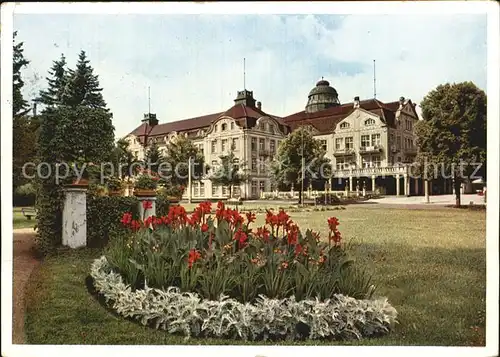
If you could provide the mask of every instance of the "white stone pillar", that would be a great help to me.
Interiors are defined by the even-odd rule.
[[[376,184],[375,179],[377,178],[373,175],[372,177],[371,175],[372,185],[372,193],[375,193],[376,189]]]
[[[137,197],[139,202],[139,212],[140,218],[144,220],[151,216],[155,216],[156,214],[156,197],[140,196],[142,197]],[[151,202],[151,208],[145,209],[144,206],[146,205],[145,202],[149,202],[147,201]]]
[[[398,173],[396,176],[396,195],[399,196],[400,196],[400,176]]]
[[[349,192],[352,192],[353,190],[353,179],[352,174],[351,177],[350,175],[348,179],[349,181]]]
[[[409,182],[408,175],[405,174],[404,177],[404,194],[405,196],[409,196]]]
[[[62,238],[62,244],[71,248],[77,248],[86,246],[87,231],[86,208],[86,196],[87,188],[77,188],[69,187],[64,189],[65,198],[62,217],[63,221]]]
[[[192,201],[192,172],[191,174],[192,168],[192,159],[193,158],[189,157],[188,162],[188,203],[191,203]]]

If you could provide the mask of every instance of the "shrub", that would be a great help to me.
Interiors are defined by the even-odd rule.
[[[159,177],[155,174],[147,170],[145,170],[139,174],[135,180],[134,184],[134,188],[139,189],[150,190],[154,190],[157,188],[158,184]]]
[[[203,202],[197,207],[192,215],[188,216],[183,206],[171,206],[167,216],[149,218],[144,221],[136,220],[130,212],[123,215],[121,222],[129,228],[128,232],[113,238],[105,254],[110,266],[122,275],[126,283],[137,289],[146,285],[155,288],[179,287],[183,292],[195,292],[208,299],[216,300],[223,294],[242,302],[253,302],[260,294],[270,298],[283,299],[294,295],[297,300],[312,298],[330,299],[334,294],[344,294],[347,290],[353,298],[370,298],[374,290],[368,279],[349,279],[350,268],[354,264],[342,246],[340,233],[337,228],[339,222],[334,216],[328,220],[330,231],[327,241],[321,241],[319,234],[311,230],[301,231],[284,210],[275,213],[267,211],[265,225],[252,230],[250,226],[255,220],[255,213],[248,212],[243,216],[237,211],[226,208],[222,202],[218,203],[214,218],[211,214],[211,202]],[[364,272],[353,270],[358,275],[367,276]]]
[[[340,199],[337,195],[329,193],[327,194],[322,194],[319,196],[315,198],[315,203],[318,205],[337,205],[341,203]]]
[[[36,194],[36,189],[33,183],[27,183],[21,186],[20,186],[15,190],[13,198],[13,206],[34,206],[35,202]]]
[[[138,217],[138,200],[134,197],[118,197],[101,196],[91,193],[87,194],[87,246],[92,247],[104,247],[112,237],[126,234],[125,228],[120,223],[120,219],[125,212],[131,212],[134,217]]]
[[[170,183],[160,189],[161,193],[167,197],[177,197],[175,198],[182,197],[182,196],[185,190],[185,187],[181,185],[171,184]]]
[[[160,190],[157,192],[156,201],[156,215],[159,216],[164,216],[168,215],[170,204],[168,197],[165,193]]]
[[[124,186],[123,182],[119,177],[115,176],[112,176],[107,179],[106,185],[109,191],[118,191],[122,190]]]

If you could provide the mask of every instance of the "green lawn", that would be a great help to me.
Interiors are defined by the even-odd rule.
[[[399,313],[399,324],[391,334],[382,338],[366,340],[353,343],[364,345],[396,345],[485,346],[485,289],[486,285],[485,238],[485,211],[446,209],[419,210],[368,208],[360,206],[348,206],[344,211],[291,213],[292,217],[303,229],[307,227],[327,233],[326,218],[335,214],[340,220],[339,228],[346,240],[352,239],[354,253],[357,259],[364,262],[373,271],[375,280],[379,287],[377,294],[387,296]],[[85,282],[92,259],[99,256],[100,252],[85,249],[49,257],[32,276],[27,293],[28,302],[26,327],[27,343],[36,344],[230,344],[235,342],[226,340],[196,339],[184,341],[183,337],[169,335],[164,331],[157,331],[120,318],[109,313],[88,293]]]
[[[29,220],[23,215],[22,211],[22,207],[14,207],[13,210],[13,229],[24,228],[31,228],[35,226],[36,222],[35,217],[33,217]],[[32,207],[25,207],[28,208],[32,209]]]

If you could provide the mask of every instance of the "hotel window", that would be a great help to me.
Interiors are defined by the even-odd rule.
[[[349,123],[345,122],[344,122],[340,124],[340,129],[346,129],[350,127]]]
[[[265,160],[261,159],[260,161],[259,159],[259,173],[261,174],[265,173],[266,169],[266,164]]]
[[[397,136],[396,141],[396,145],[399,150],[401,147],[401,137],[399,136]]]
[[[228,196],[228,187],[226,186],[222,186],[222,195],[225,196],[223,197]]]
[[[233,197],[240,197],[241,193],[240,192],[240,187],[238,186],[233,186]]]
[[[216,197],[218,194],[218,187],[217,185],[213,185],[212,188],[212,197]]]
[[[252,137],[251,140],[251,151],[256,151],[257,149],[257,139],[254,137]]]
[[[370,162],[364,155],[362,158],[362,167],[365,168],[369,168],[370,166]]]
[[[204,182],[200,182],[200,196],[203,197],[205,196],[205,186]]]
[[[370,118],[371,119],[367,119],[365,122],[365,126],[371,126],[375,125],[375,120]]]
[[[234,130],[234,122],[231,122],[230,125],[230,129],[233,130]]]
[[[216,149],[217,141],[215,140],[211,142],[211,153],[215,153],[216,151]]]
[[[236,157],[233,161],[233,166],[235,171],[238,171],[239,169],[239,159],[237,158]]]
[[[366,147],[370,145],[370,135],[362,135],[361,138],[361,146],[362,148]]]
[[[204,155],[204,150],[203,145],[200,145],[199,148],[199,152],[202,154],[200,155]]]
[[[269,132],[272,134],[276,133],[275,132],[275,128],[273,124],[269,124]]]
[[[197,184],[195,184],[194,187],[194,196],[197,197],[199,196],[199,188]]]
[[[270,150],[272,154],[275,154],[276,150],[276,145],[275,140],[270,140]]]
[[[233,138],[232,141],[232,145],[231,149],[234,150],[238,150],[238,140],[235,138]]]
[[[381,135],[379,134],[372,134],[371,141],[371,145],[374,146],[380,146],[381,140]]]
[[[339,150],[343,148],[343,138],[336,138],[335,141],[335,146],[336,150]]]
[[[260,180],[259,185],[260,192],[264,192],[265,188],[265,181],[261,181]]]
[[[257,160],[256,158],[252,158],[251,165],[251,170],[254,172],[258,171],[257,170]]]
[[[336,164],[337,170],[343,170],[345,166],[345,159],[343,158],[337,158],[336,160]]]
[[[353,137],[349,137],[345,138],[345,148],[348,149],[352,149],[354,148],[353,143]]]
[[[390,144],[393,145],[394,145],[394,134],[391,133],[389,137]]]
[[[320,140],[320,143],[322,150],[327,151],[327,140]]]
[[[261,139],[263,138],[259,139],[259,151],[264,151],[265,149],[265,139]]]
[[[375,167],[380,167],[381,165],[381,159],[379,155],[375,155],[377,156],[372,156],[372,166]]]
[[[221,130],[224,131],[226,131],[227,127],[227,124],[225,123],[224,122],[221,126]]]
[[[221,150],[224,154],[226,152],[227,146],[227,139],[223,139],[221,142]]]
[[[257,194],[257,181],[252,181],[251,186],[251,192],[252,196],[257,196],[258,192]]]

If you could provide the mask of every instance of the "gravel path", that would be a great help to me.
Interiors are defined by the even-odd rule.
[[[34,257],[32,249],[34,244],[35,234],[33,228],[14,229],[13,242],[13,319],[12,344],[25,344],[24,325],[25,301],[25,288],[32,271],[41,262]]]

